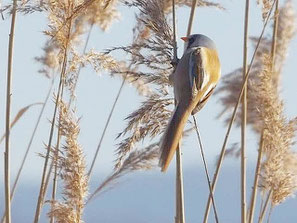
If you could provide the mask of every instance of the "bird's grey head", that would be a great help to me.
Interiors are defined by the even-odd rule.
[[[211,39],[204,35],[200,34],[193,34],[188,37],[188,42],[187,49],[194,47],[200,47],[198,46],[205,47],[211,49],[217,50],[215,44]]]

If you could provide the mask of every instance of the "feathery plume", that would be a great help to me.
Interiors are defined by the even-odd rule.
[[[276,55],[275,56],[274,72],[271,73],[274,85],[274,89],[277,93],[280,88],[280,79],[282,71],[288,52],[290,43],[296,33],[296,13],[293,8],[292,1],[288,0],[280,10],[279,13],[279,25],[277,35]],[[258,74],[260,73],[263,68],[263,64],[262,59],[264,54],[269,54],[272,40],[269,38],[262,39],[262,41],[257,54],[254,65],[250,73],[250,77],[247,84],[248,90],[248,106],[247,123],[251,125],[256,132],[260,133],[262,130],[262,123],[259,118],[257,110],[260,105],[257,102],[256,98],[257,96],[255,87],[259,80]],[[223,106],[223,109],[220,114],[219,117],[231,110],[237,102],[237,96],[239,93],[242,80],[238,78],[243,69],[239,68],[226,75],[223,75],[221,83],[214,95],[220,95],[218,99]],[[240,123],[241,112],[239,111],[236,118],[236,122],[238,126]],[[257,43],[258,38],[252,37],[251,39],[253,44]],[[226,119],[225,122],[228,123],[230,119]]]
[[[86,12],[81,15],[80,18],[83,22],[83,24],[87,23],[91,25],[96,25],[100,27],[103,31],[105,31],[111,26],[112,22],[119,19],[120,18],[120,14],[118,10],[117,9],[118,4],[119,4],[118,0],[102,1],[104,0],[95,0],[86,8]]]
[[[288,122],[284,114],[284,109],[283,102],[279,97],[278,92],[275,91],[274,86],[272,70],[271,59],[268,55],[263,55],[263,69],[259,76],[259,82],[255,87],[257,96],[256,101],[257,99],[259,118],[263,121],[264,137],[264,146],[263,150],[265,157],[262,167],[260,177],[260,184],[263,190],[272,191],[272,204],[277,205],[293,194],[297,188],[297,154],[291,150],[294,143],[294,138],[296,134],[297,119],[289,120]]]
[[[264,21],[266,19],[270,9],[274,1],[275,0],[257,0],[257,4],[263,3],[262,4],[262,17]]]
[[[60,102],[60,124],[61,134],[65,139],[65,144],[63,147],[63,152],[59,153],[58,163],[60,170],[60,176],[64,183],[63,187],[63,191],[64,201],[50,201],[53,203],[52,208],[48,215],[53,216],[58,223],[80,223],[84,222],[81,219],[83,211],[85,204],[85,199],[87,195],[88,191],[88,178],[86,172],[86,164],[82,149],[78,142],[78,137],[80,129],[78,124],[78,120],[75,118],[74,113],[68,110],[67,106],[64,102]]]

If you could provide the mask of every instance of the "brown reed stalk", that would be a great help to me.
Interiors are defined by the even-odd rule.
[[[209,188],[209,192],[210,192],[213,205],[213,207],[216,223],[220,222],[218,216],[215,202],[214,197],[214,196],[211,185],[211,181],[209,175],[209,173],[206,160],[205,158],[203,146],[200,133],[199,130],[195,116],[194,115],[192,116],[194,121],[195,127],[196,132],[198,140],[200,147],[200,151],[202,158],[204,166],[205,172],[207,179],[208,186]]]
[[[179,142],[178,147],[176,153],[176,211],[175,222],[178,223],[184,223],[185,221],[184,206],[184,200],[183,179],[182,158],[180,146],[182,145]],[[177,56],[177,51],[176,30],[176,23],[175,4],[175,0],[172,0],[172,9],[173,25],[172,23],[173,31],[173,64],[177,64],[178,57]]]
[[[267,219],[267,223],[270,223],[270,221],[272,213],[274,207],[273,204],[270,204],[269,212],[268,215]]]
[[[198,1],[199,0],[192,0],[191,10],[188,24],[187,31],[187,36],[189,36],[191,34],[192,28],[193,23],[195,14],[196,8]]]
[[[51,125],[49,139],[47,147],[47,150],[44,163],[41,182],[36,209],[35,213],[34,222],[34,223],[38,223],[43,203],[46,189],[45,186],[46,177],[48,162],[49,161],[52,142],[55,124],[57,112],[58,107],[62,91],[62,89],[65,83],[65,77],[66,71],[68,47],[70,35],[71,25],[71,19],[70,22],[68,32],[68,37],[66,41],[66,46],[64,50],[63,60],[61,73],[60,76],[60,81],[58,89],[56,98],[54,111],[52,120]]]
[[[264,129],[263,129],[261,134],[259,150],[258,151],[258,155],[256,167],[254,177],[253,189],[250,202],[248,219],[248,223],[252,223],[253,221],[255,207],[257,195],[257,191],[259,179],[259,177],[261,169],[261,163],[263,155],[264,141]]]
[[[51,165],[53,165],[54,169],[53,176],[54,174],[53,180],[52,193],[51,200],[54,202],[51,202],[51,211],[55,210],[54,209],[54,203],[56,199],[57,185],[58,181],[57,176],[58,178],[58,161],[60,148],[61,136],[61,117],[59,116],[58,132],[57,141],[54,153],[53,158]],[[54,215],[51,215],[50,218],[50,223],[54,223]],[[51,167],[48,172],[47,180],[48,179],[50,179],[51,171],[52,167]],[[46,185],[46,189],[48,185],[48,183],[47,182]]]
[[[58,89],[53,116],[51,124],[49,139],[48,145],[43,168],[42,176],[38,198],[35,214],[34,221],[34,223],[38,223],[44,199],[45,191],[46,190],[45,185],[46,176],[48,163],[50,155],[51,148],[53,137],[54,130],[56,117],[57,109],[60,97],[62,85],[64,85],[64,82],[65,68],[63,68],[61,73],[59,86]],[[65,53],[64,62],[64,66],[66,66],[66,51]]]
[[[180,143],[179,145],[176,152],[176,213],[175,222],[178,223],[184,223],[185,221],[184,201],[183,177],[182,158],[181,159],[182,156],[180,147]]]
[[[51,174],[52,174],[52,168],[55,167],[54,170],[53,174],[54,174],[53,180],[52,193],[52,201],[56,201],[55,200],[57,188],[57,176],[58,166],[57,164],[59,155],[61,138],[61,111],[60,111],[58,123],[57,127],[58,131],[57,137],[57,141],[53,156],[51,164],[47,174],[46,180],[45,180],[43,196],[45,196],[48,186]],[[61,100],[63,99],[63,96],[65,84],[62,84],[60,96]],[[54,221],[54,215],[50,216],[50,222],[53,223]],[[53,210],[53,202],[51,204],[51,210]],[[58,105],[59,107],[60,105],[60,100]],[[70,34],[70,30],[69,28],[69,32]],[[70,106],[69,104],[68,107]]]
[[[260,213],[258,223],[262,223],[263,220],[267,210],[269,202],[271,198],[273,192],[271,191],[273,190],[270,190],[267,195],[264,205],[262,210],[260,210]]]
[[[223,144],[217,165],[217,167],[213,177],[212,185],[212,189],[214,192],[217,181],[221,167],[226,150],[226,146],[228,141],[230,132],[234,122],[241,98],[243,94],[244,88],[247,82],[250,72],[250,71],[253,66],[257,51],[258,51],[260,43],[262,39],[267,25],[274,5],[276,0],[274,0],[273,4],[269,11],[268,15],[265,21],[260,35],[252,57],[251,60],[250,65],[247,70],[246,75],[242,84],[240,92],[235,106],[231,117],[224,140]],[[211,197],[211,195],[209,195],[204,217],[204,223],[208,221],[208,217],[210,208],[212,204]]]
[[[277,38],[278,28],[279,12],[279,0],[276,0],[275,6],[274,17],[274,19],[273,34],[272,38],[271,55],[272,69],[273,70],[274,70],[275,58],[276,54]]]
[[[53,158],[51,165],[54,165],[54,173],[52,191],[52,197],[51,210],[52,212],[54,208],[54,204],[56,197],[57,188],[58,178],[57,180],[58,172],[58,163],[60,147],[62,133],[61,132],[61,126],[62,112],[63,112],[60,104],[59,103],[60,110],[59,119],[57,129],[58,127],[57,141],[54,153]],[[62,101],[63,99],[64,85],[62,85],[61,95],[60,97]],[[54,215],[51,215],[50,218],[50,223],[54,223]],[[51,179],[50,178],[51,172],[51,166],[48,172],[48,176],[47,180]],[[45,190],[44,194],[46,194],[48,183],[46,183],[45,186]],[[69,110],[70,104],[68,104],[68,109],[66,110]]]
[[[11,104],[12,80],[13,58],[14,37],[16,18],[17,1],[13,0],[12,16],[11,23],[9,39],[8,54],[8,63],[7,80],[6,103],[6,119],[5,128],[6,132],[5,145],[4,162],[5,178],[5,207],[6,223],[10,223],[11,221],[11,210],[10,187],[10,120]]]
[[[245,85],[244,87],[242,99],[242,107],[241,128],[241,221],[242,223],[246,223],[247,218],[246,217],[246,135],[247,113],[247,86]],[[249,14],[249,0],[246,0],[245,9],[244,30],[243,56],[243,65],[242,74],[243,78],[242,79],[244,80],[247,70],[248,45],[248,36]]]
[[[41,109],[37,120],[33,131],[29,142],[25,153],[20,166],[19,168],[13,184],[11,192],[10,198],[12,201],[18,182],[20,177],[28,155],[34,138],[42,116],[44,112],[46,104],[47,104],[50,94],[51,93],[54,81],[54,79],[53,79],[49,89],[46,97],[43,103],[42,102],[42,107]],[[5,219],[5,214],[4,212],[1,221],[1,223],[3,223]]]

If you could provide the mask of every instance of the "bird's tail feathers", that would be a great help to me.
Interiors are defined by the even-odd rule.
[[[177,105],[169,123],[165,132],[162,140],[160,144],[160,149],[161,153],[159,163],[160,168],[161,166],[161,171],[164,172],[167,170],[168,166],[174,155],[182,135],[184,127],[190,114],[191,113],[187,111],[186,106],[183,106]]]

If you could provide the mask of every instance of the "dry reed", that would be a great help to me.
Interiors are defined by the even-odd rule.
[[[283,102],[279,98],[278,92],[275,92],[273,80],[271,60],[269,56],[265,55],[263,59],[264,68],[259,75],[260,82],[257,86],[257,99],[260,106],[258,108],[259,115],[263,121],[263,128],[265,129],[264,142],[264,150],[265,160],[263,161],[260,179],[261,188],[264,190],[272,191],[272,195],[271,199],[273,205],[277,205],[294,193],[297,188],[297,176],[296,171],[297,165],[297,158],[296,154],[291,148],[294,143],[294,137],[296,133],[297,118],[288,121],[284,114],[284,107]]]
[[[156,136],[164,130],[166,123],[170,116],[170,109],[167,107],[173,104],[173,99],[167,97],[167,90],[166,88],[169,84],[168,76],[172,73],[172,64],[171,66],[173,44],[172,41],[172,34],[164,14],[164,6],[161,1],[150,0],[149,2],[145,1],[137,1],[128,4],[139,9],[140,13],[137,17],[137,26],[135,29],[135,42],[130,46],[113,48],[107,53],[121,49],[131,55],[132,61],[136,66],[145,66],[148,71],[143,72],[131,66],[131,72],[126,72],[127,77],[142,81],[146,85],[151,85],[153,92],[147,96],[147,99],[138,110],[134,112],[127,117],[128,125],[117,137],[123,136],[129,132],[131,134],[121,142],[117,150],[118,157],[116,163],[116,168],[120,167],[122,161],[137,143],[147,137],[151,138]],[[145,27],[153,33],[152,38],[146,38],[142,35],[143,27]],[[143,38],[136,38],[140,36]]]
[[[10,30],[9,38],[8,55],[8,63],[7,76],[6,99],[6,109],[5,118],[6,116],[5,125],[5,135],[6,133],[5,142],[4,162],[4,166],[5,198],[5,209],[6,223],[10,223],[11,221],[11,211],[10,188],[10,121],[11,105],[12,85],[12,81],[13,59],[13,54],[15,26],[16,20],[16,15],[17,1],[13,0],[12,14]]]
[[[257,0],[258,5],[259,4],[262,3],[262,16],[263,20],[266,19],[270,9],[274,1],[275,0]]]
[[[50,131],[48,144],[44,162],[42,175],[39,194],[35,213],[34,222],[37,223],[39,220],[40,214],[43,206],[43,202],[45,194],[47,188],[46,181],[46,175],[48,171],[48,164],[50,156],[52,142],[53,138],[55,123],[57,113],[57,109],[59,105],[60,98],[62,98],[63,92],[64,87],[67,80],[66,72],[68,63],[68,57],[69,53],[74,51],[72,43],[76,41],[78,36],[81,34],[80,29],[77,29],[72,32],[72,21],[68,19],[68,22],[65,26],[64,24],[68,17],[72,12],[72,11],[79,2],[80,1],[74,2],[47,2],[47,8],[49,23],[51,24],[49,30],[44,32],[48,36],[52,39],[49,44],[56,48],[57,54],[58,68],[57,68],[60,72],[60,78],[59,85],[57,93]]]
[[[245,85],[242,97],[242,106],[241,127],[241,223],[245,223],[247,219],[246,216],[246,162],[246,135],[247,113],[247,86]],[[249,12],[250,4],[249,0],[246,0],[245,7],[244,31],[243,55],[243,59],[242,80],[244,81],[247,72],[248,60],[247,62],[248,54],[248,38],[249,16]]]
[[[59,156],[57,161],[59,166],[60,171],[60,177],[63,181],[63,201],[52,200],[53,205],[49,215],[54,217],[56,222],[61,223],[71,223],[75,222],[78,223],[82,223],[82,217],[83,209],[85,205],[85,199],[87,195],[88,191],[88,178],[86,174],[86,164],[82,149],[78,142],[78,138],[80,130],[78,123],[78,121],[73,112],[69,111],[66,104],[62,102],[59,103],[60,111],[60,126],[61,136],[65,138],[65,144],[63,147],[63,151],[59,152]]]

